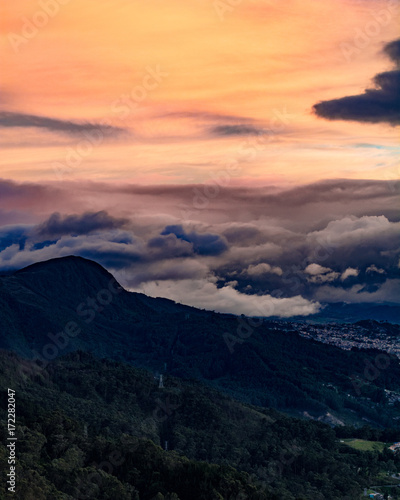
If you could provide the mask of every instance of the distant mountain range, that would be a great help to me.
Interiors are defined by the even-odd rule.
[[[375,367],[375,376],[370,378],[368,368],[376,366],[378,351],[343,351],[337,348],[300,337],[295,331],[284,332],[277,329],[276,323],[204,311],[177,304],[170,300],[153,298],[124,290],[104,268],[94,262],[78,257],[66,257],[32,265],[13,274],[0,277],[0,311],[1,325],[0,348],[15,352],[24,357],[37,360],[44,367],[55,358],[77,350],[88,352],[99,359],[106,358],[126,362],[139,367],[188,379],[196,379],[243,401],[265,407],[274,407],[290,414],[306,416],[333,424],[370,422],[380,426],[397,425],[395,409],[386,403],[384,390],[400,391],[400,366],[398,358],[389,359],[384,369]]]

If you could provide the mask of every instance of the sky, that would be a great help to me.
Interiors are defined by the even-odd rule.
[[[20,0],[1,4],[0,53],[3,63],[0,87],[0,270],[7,271],[46,259],[72,254],[94,259],[116,274],[124,287],[218,311],[285,316],[316,313],[324,302],[398,302],[399,268],[399,223],[398,198],[399,159],[400,2],[396,0],[241,0],[177,0],[140,2],[136,0]]]

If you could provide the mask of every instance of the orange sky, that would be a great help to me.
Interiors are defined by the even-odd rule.
[[[107,123],[127,129],[127,133],[84,149],[85,135],[72,136],[36,127],[2,129],[1,144],[4,150],[0,162],[0,177],[18,180],[44,180],[75,179],[128,181],[146,184],[206,182],[229,166],[240,162],[231,183],[264,184],[295,184],[330,178],[391,179],[398,176],[398,134],[392,126],[326,121],[313,115],[310,109],[317,101],[361,93],[376,73],[390,69],[391,63],[380,53],[384,44],[398,37],[398,1],[323,0],[244,0],[229,8],[229,1],[197,0],[111,0],[18,0],[1,6],[1,54],[4,69],[0,82],[0,109],[62,120]],[[227,125],[250,126],[262,131],[261,136],[216,134],[215,129]],[[155,79],[152,75],[158,68],[161,75]],[[51,16],[43,12],[52,7]]]

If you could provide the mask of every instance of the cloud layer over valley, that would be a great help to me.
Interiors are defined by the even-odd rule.
[[[399,257],[399,213],[395,210],[396,190],[392,183],[375,181],[333,180],[284,190],[272,187],[261,188],[225,187],[215,185],[177,186],[145,186],[92,183],[46,184],[20,184],[7,181],[0,182],[0,271],[5,272],[21,268],[35,262],[68,255],[77,255],[95,260],[114,273],[123,286],[155,296],[164,296],[183,303],[216,311],[271,316],[307,315],[317,311],[321,302],[365,302],[392,303],[396,298],[394,291],[400,280]]]

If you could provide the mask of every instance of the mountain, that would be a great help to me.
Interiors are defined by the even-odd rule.
[[[122,289],[108,272],[94,262],[78,257],[66,257],[32,265],[11,275],[0,277],[0,316],[2,323],[0,347],[36,361],[45,368],[50,361],[69,352],[80,350],[91,354],[98,358],[107,358],[126,362],[138,367],[187,379],[197,379],[242,401],[264,407],[273,407],[294,415],[317,419],[334,424],[361,424],[366,421],[379,426],[398,425],[396,405],[389,404],[385,391],[400,392],[400,365],[398,359],[372,350],[357,350],[347,351],[300,337],[296,331],[285,332],[278,329],[276,323],[214,313],[180,305],[165,299],[156,299]]]
[[[133,338],[135,326],[145,324],[150,317],[153,322],[162,321],[165,316],[174,317],[185,312],[188,308],[163,299],[154,299],[141,294],[125,292],[110,273],[97,263],[80,257],[71,256],[34,264],[10,275],[0,277],[0,313],[4,327],[4,332],[0,340],[0,348],[11,349],[30,358],[35,356],[34,350],[41,359],[51,360],[56,351],[67,352],[81,348],[93,352],[97,355],[107,355],[111,346],[113,357],[118,357],[119,350],[123,350],[133,342],[146,343],[146,339]],[[64,331],[74,323],[79,330],[79,335]]]

